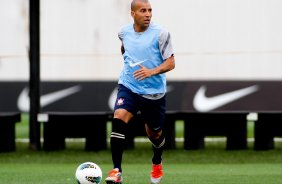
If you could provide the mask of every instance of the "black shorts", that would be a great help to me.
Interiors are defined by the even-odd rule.
[[[165,96],[160,99],[156,100],[153,100],[145,98],[138,94],[134,93],[123,85],[119,84],[119,87],[117,97],[115,104],[114,110],[119,109],[124,109],[130,112],[134,115],[136,115],[139,110],[141,113],[142,120],[146,123],[151,130],[155,132],[160,132],[158,131],[162,130],[165,119],[165,114],[166,108],[165,110],[166,103]]]

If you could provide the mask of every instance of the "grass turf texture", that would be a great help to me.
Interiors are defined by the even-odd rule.
[[[180,148],[173,150],[167,150],[164,154],[164,169],[165,175],[162,184],[183,183],[204,184],[236,184],[240,183],[251,184],[277,184],[282,183],[282,156],[281,158],[282,146],[280,142],[275,150],[265,151],[255,151],[251,149],[239,151],[228,151],[224,150],[224,143],[209,143],[205,150],[193,151],[186,151]],[[66,151],[48,152],[41,151],[37,152],[28,150],[28,143],[17,143],[17,151],[10,153],[0,153],[0,183],[19,184],[76,184],[74,174],[77,166],[81,163],[87,161],[97,162],[103,171],[103,179],[112,166],[111,161],[111,155],[109,150],[94,152],[87,152],[83,151],[83,144],[79,143],[68,143]],[[137,143],[135,150],[126,150],[124,156],[124,184],[144,184],[149,183],[149,174],[151,167],[150,161],[152,152],[148,143]]]
[[[176,183],[191,184],[245,184],[282,184],[282,143],[275,143],[275,150],[265,151],[255,151],[252,149],[253,143],[249,143],[249,149],[240,151],[225,151],[225,142],[210,142],[206,144],[206,149],[197,151],[187,151],[183,149],[183,143],[177,143],[177,149],[165,151],[164,156],[164,169],[165,175],[162,184],[171,184]],[[111,155],[109,150],[94,152],[84,152],[84,143],[76,142],[67,143],[67,150],[55,152],[33,151],[29,151],[27,143],[17,142],[17,151],[9,153],[0,153],[0,183],[19,184],[76,184],[74,174],[77,166],[83,162],[90,161],[97,163],[101,168],[103,172],[103,180],[112,166],[111,161]],[[124,184],[144,184],[149,183],[149,175],[151,167],[150,163],[152,152],[149,143],[136,143],[136,148],[133,150],[126,150],[124,156],[123,168],[124,172]],[[24,114],[22,123],[17,124],[16,133],[18,138],[28,138],[28,127],[27,118]],[[180,121],[176,126],[177,137],[183,137],[183,125]],[[248,134],[251,138],[253,134],[253,125],[248,126]]]

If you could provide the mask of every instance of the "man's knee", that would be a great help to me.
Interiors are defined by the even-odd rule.
[[[152,140],[156,140],[160,138],[162,135],[162,130],[160,130],[157,132],[154,131],[150,129],[148,125],[146,124],[145,123],[145,127],[148,138]]]
[[[155,132],[151,130],[146,126],[146,129],[148,137],[152,144],[155,148],[160,148],[164,146],[165,142],[165,138],[162,132],[163,131]]]
[[[128,123],[133,116],[132,113],[131,113],[125,109],[117,109],[116,111],[115,109],[114,116],[115,119],[119,119],[126,123]]]
[[[148,134],[148,136],[150,139],[155,140],[159,139],[162,135],[162,131],[156,132],[149,131],[151,132]]]

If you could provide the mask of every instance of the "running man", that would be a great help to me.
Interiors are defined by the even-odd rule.
[[[163,176],[162,163],[162,157],[165,140],[162,130],[165,118],[166,102],[165,103],[166,83],[165,73],[175,68],[175,63],[170,34],[160,26],[155,24],[151,23],[152,13],[151,3],[147,0],[133,0],[131,4],[131,15],[134,22],[122,28],[118,35],[122,43],[121,50],[124,60],[124,67],[122,71],[118,82],[119,88],[115,105],[112,131],[111,136],[111,147],[113,167],[108,176],[105,180],[107,184],[122,184],[122,167],[121,167],[123,151],[126,143],[126,139],[127,124],[134,115],[139,111],[145,123],[145,127],[148,137],[152,144],[153,153],[152,164],[152,169],[150,179],[152,184],[159,184]]]

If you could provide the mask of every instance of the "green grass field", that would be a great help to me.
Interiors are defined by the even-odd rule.
[[[191,184],[264,184],[282,184],[282,143],[276,142],[276,149],[268,151],[253,151],[251,141],[247,150],[235,151],[225,151],[225,142],[208,142],[204,150],[192,151],[187,151],[183,149],[183,143],[177,142],[177,150],[167,150],[164,154],[164,169],[165,175],[162,184],[172,184],[176,183]],[[34,151],[28,150],[28,143],[17,142],[17,151],[9,153],[0,153],[0,183],[17,184],[76,184],[74,174],[77,166],[82,162],[91,161],[99,164],[105,176],[111,167],[111,155],[109,150],[94,152],[84,152],[84,143],[80,142],[67,142],[67,150],[55,152]],[[150,161],[152,152],[149,143],[137,143],[135,149],[125,151],[123,164],[124,176],[124,184],[149,184]],[[19,123],[17,126],[17,138],[26,138],[28,130],[28,123]],[[177,126],[178,136],[181,136],[181,123]]]

